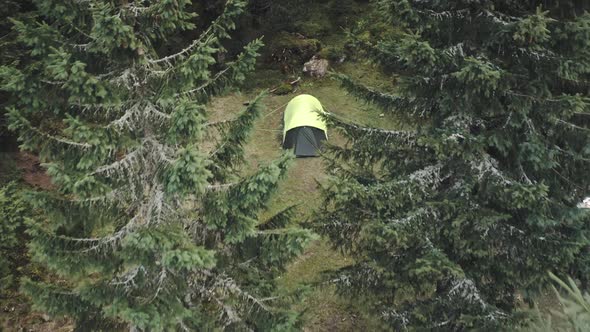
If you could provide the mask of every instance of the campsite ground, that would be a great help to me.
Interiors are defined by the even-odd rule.
[[[283,111],[286,103],[295,96],[303,93],[312,94],[320,100],[327,110],[344,118],[360,122],[367,125],[391,128],[395,126],[395,121],[382,115],[376,110],[367,105],[360,104],[341,89],[335,81],[329,78],[317,79],[302,77],[302,81],[295,92],[285,95],[270,95],[265,98],[266,109],[256,124],[246,149],[246,172],[254,172],[260,165],[270,162],[284,152],[280,146]],[[293,162],[286,178],[282,181],[268,213],[271,214],[292,205],[298,205],[298,221],[304,221],[311,217],[315,208],[321,204],[320,194],[318,186],[326,183],[328,177],[321,158],[298,158]],[[328,331],[361,329],[370,325],[369,320],[363,317],[358,309],[359,304],[351,303],[337,297],[332,286],[326,285],[314,290],[308,294],[303,303],[295,304],[297,309],[306,309],[303,318],[306,331]],[[312,243],[307,249],[304,254],[291,264],[286,273],[277,280],[283,290],[288,291],[305,284],[319,281],[322,272],[345,266],[352,263],[352,259],[331,248],[323,238]],[[226,118],[243,108],[243,104],[254,97],[263,89],[269,89],[291,78],[277,70],[261,68],[250,78],[249,88],[241,93],[233,93],[215,100],[211,106],[214,114],[222,118]],[[365,70],[368,65],[350,62],[339,65],[335,70],[370,81],[375,78]],[[330,144],[344,144],[344,140],[336,132],[328,130]]]

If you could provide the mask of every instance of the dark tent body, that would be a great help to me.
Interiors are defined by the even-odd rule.
[[[318,151],[321,150],[323,143],[326,139],[325,131],[314,127],[306,126],[301,127],[297,127],[287,131],[283,144],[283,148],[288,149],[294,149],[294,152],[297,157],[309,157],[318,155]]]
[[[315,97],[303,94],[292,99],[286,107],[284,118],[283,144],[283,148],[288,149],[293,149],[296,157],[310,157],[317,156],[327,138],[327,127],[325,121],[320,117],[320,113],[324,112],[322,105]]]

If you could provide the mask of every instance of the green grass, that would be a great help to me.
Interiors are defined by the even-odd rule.
[[[291,264],[287,272],[277,280],[278,286],[286,291],[292,291],[303,285],[312,285],[311,290],[302,302],[293,304],[293,309],[302,313],[306,331],[350,331],[362,326],[368,325],[364,320],[355,305],[337,296],[333,285],[323,282],[321,277],[322,273],[348,265],[352,263],[352,259],[341,254],[334,250],[323,240],[318,240],[308,247],[305,253]]]

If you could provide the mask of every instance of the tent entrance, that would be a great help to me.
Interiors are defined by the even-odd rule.
[[[291,129],[286,133],[282,148],[289,149],[293,148],[294,152],[297,157],[305,157],[318,156],[318,153],[321,149],[326,138],[325,132],[323,130],[313,127],[304,126]]]

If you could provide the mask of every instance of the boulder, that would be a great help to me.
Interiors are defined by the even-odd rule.
[[[320,78],[325,76],[327,74],[329,66],[329,61],[325,59],[320,59],[315,56],[312,59],[305,63],[303,68],[303,72],[308,75],[312,77],[316,77]]]

